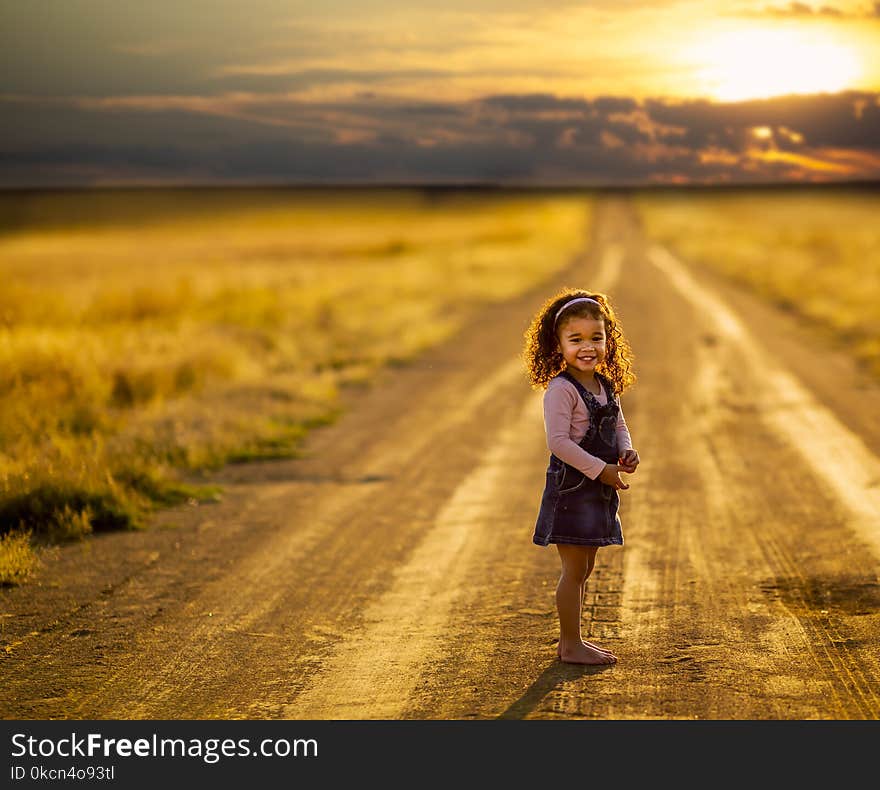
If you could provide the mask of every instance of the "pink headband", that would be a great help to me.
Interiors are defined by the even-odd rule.
[[[601,304],[595,299],[588,297],[578,297],[567,302],[559,308],[554,319],[554,327],[561,313],[570,306],[578,302],[585,302],[583,301],[591,302],[601,307]]]

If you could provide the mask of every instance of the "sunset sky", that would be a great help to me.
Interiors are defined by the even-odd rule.
[[[479,183],[538,185],[598,185],[668,183],[720,183],[880,179],[880,2],[831,0],[826,4],[793,2],[602,0],[324,0],[320,3],[278,0],[0,0],[0,187],[146,184]]]

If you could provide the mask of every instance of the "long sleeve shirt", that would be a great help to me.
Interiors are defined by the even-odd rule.
[[[544,420],[548,449],[560,459],[582,472],[591,479],[596,479],[606,466],[603,460],[585,451],[579,444],[588,431],[590,420],[588,408],[573,383],[562,377],[555,377],[549,383],[543,397]],[[619,412],[616,429],[617,439],[620,454],[633,447],[621,406]],[[601,406],[608,402],[603,386],[601,393],[595,396]]]

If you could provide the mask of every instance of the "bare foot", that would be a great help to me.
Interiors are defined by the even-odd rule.
[[[582,644],[590,648],[597,650],[606,654],[616,659],[616,656],[611,650],[603,648],[596,644],[589,641],[583,641],[582,639]],[[561,646],[558,642],[557,649],[557,656],[561,658]]]
[[[558,652],[561,661],[565,663],[569,663],[593,665],[615,664],[618,658],[600,649],[593,647],[582,642],[571,649],[562,649]]]

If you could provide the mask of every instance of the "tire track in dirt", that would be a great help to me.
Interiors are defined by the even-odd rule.
[[[865,446],[864,442],[835,417],[830,411],[819,404],[797,380],[763,352],[738,318],[721,301],[698,284],[669,252],[656,245],[649,252],[650,259],[697,308],[713,317],[719,332],[727,341],[738,345],[748,365],[763,372],[765,391],[777,406],[764,412],[763,419],[791,445],[800,451],[804,461],[818,474],[853,513],[853,525],[880,558],[880,460]]]
[[[251,514],[290,511],[282,522],[301,523],[304,528],[286,529],[257,550],[242,554],[226,572],[206,582],[193,599],[185,604],[179,622],[167,625],[159,635],[140,636],[133,664],[121,665],[99,690],[78,702],[82,712],[104,708],[108,700],[118,699],[128,718],[152,718],[157,712],[174,710],[186,693],[214,683],[219,697],[229,669],[231,639],[241,643],[255,636],[289,646],[293,634],[278,629],[273,616],[291,605],[290,590],[278,582],[287,576],[292,584],[302,584],[298,574],[291,579],[291,569],[309,565],[324,544],[335,541],[333,532],[355,512],[365,524],[371,512],[371,502],[386,495],[392,484],[410,487],[417,485],[424,472],[420,457],[428,457],[438,434],[455,435],[472,415],[483,410],[498,388],[507,387],[521,372],[516,364],[506,364],[455,409],[445,411],[432,428],[407,443],[380,442],[364,456],[362,483],[335,485],[335,496],[327,496],[326,487],[314,485],[310,497],[295,482],[261,486],[259,506],[252,502]],[[302,633],[302,644],[318,646],[335,641],[343,632],[331,626],[316,625]],[[146,578],[128,592],[130,596],[140,593],[148,595]],[[409,473],[390,481],[391,469],[409,469]],[[209,711],[212,697],[205,695],[201,704]],[[158,663],[163,667],[160,674],[149,670]],[[305,602],[302,611],[319,612]],[[239,596],[230,595],[231,588],[243,591]],[[289,667],[277,677],[293,674]],[[236,715],[228,709],[224,715]]]
[[[745,367],[762,375],[761,388],[769,403],[760,412],[760,420],[801,457],[801,461],[851,513],[846,525],[855,531],[876,558],[880,557],[880,492],[876,489],[880,476],[880,463],[860,439],[817,402],[805,388],[764,351],[738,318],[716,297],[704,289],[667,250],[655,246],[649,252],[650,259],[700,312],[711,317],[719,336],[735,350]],[[769,530],[759,544],[775,576],[793,581],[788,587],[795,604],[789,608],[804,630],[805,642],[817,668],[830,679],[830,688],[836,701],[835,717],[848,718],[855,712],[858,718],[880,718],[880,691],[876,677],[822,610],[818,616],[802,616],[811,608],[805,594],[809,587],[809,579],[782,542]],[[710,397],[716,402],[724,398],[723,390],[713,386]],[[723,481],[722,467],[716,463],[714,470],[719,483]],[[721,365],[717,354],[709,364]],[[773,591],[773,585],[765,585],[765,591]],[[721,378],[717,369],[713,378]]]

